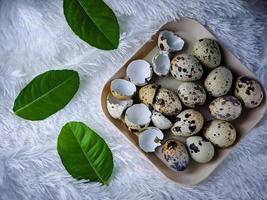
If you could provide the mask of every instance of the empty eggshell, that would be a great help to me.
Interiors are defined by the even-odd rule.
[[[147,129],[138,135],[139,145],[142,150],[146,152],[154,152],[157,147],[160,146],[161,146],[161,140],[162,140],[164,136],[161,130],[155,127],[148,127]]]
[[[206,138],[216,146],[221,148],[225,148],[231,146],[234,142],[236,138],[236,131],[232,124],[228,123],[230,122],[219,120],[213,120],[208,122],[207,122],[205,126],[203,131],[205,138]]]
[[[184,144],[178,140],[174,139],[168,139],[163,145],[161,151],[164,163],[172,169],[176,171],[183,171],[188,167],[189,161],[189,156],[186,148]]]
[[[169,73],[170,67],[170,60],[168,54],[168,52],[164,51],[160,51],[153,57],[152,62],[152,64],[154,72],[159,76],[165,76]]]
[[[205,138],[203,138],[199,136],[191,136],[186,139],[186,145],[188,149],[190,155],[193,160],[200,163],[206,163],[210,161],[213,157],[215,152],[214,147],[211,142],[210,142]]]
[[[135,104],[130,107],[126,110],[125,117],[125,123],[130,131],[135,132],[140,132],[146,129],[148,126],[151,120],[151,113],[149,109],[146,105],[141,103],[142,104]]]
[[[139,91],[139,99],[150,108],[154,107],[153,106],[153,103],[155,95],[157,91],[157,89],[161,86],[159,86],[155,84],[148,84],[148,85],[141,87]]]
[[[115,79],[111,81],[111,92],[114,97],[120,100],[124,100],[129,99],[135,94],[136,90],[136,86],[132,83],[126,80],[122,79]]]
[[[121,117],[123,113],[127,108],[133,104],[133,100],[120,100],[116,99],[113,95],[109,94],[107,98],[107,108],[109,113],[113,118],[117,119],[121,119]]]
[[[140,60],[135,60],[131,62],[128,66],[126,71],[127,77],[131,82],[138,86],[142,86],[147,84],[150,80],[152,77],[153,73],[152,69],[150,65],[147,61],[139,59]]]
[[[263,90],[260,84],[255,80],[245,76],[242,76],[237,79],[235,87],[235,96],[243,103],[246,108],[254,108],[258,106],[259,106],[262,101],[263,97]]]
[[[158,46],[160,50],[164,51],[173,52],[182,50],[184,45],[184,40],[172,32],[170,31],[165,31],[167,30],[160,32],[158,38]]]
[[[212,101],[210,105],[209,104],[209,109],[212,116],[217,119],[229,121],[233,120],[239,117],[241,113],[242,109],[242,107],[241,103],[238,99],[233,96],[228,95],[228,96],[219,97]]]
[[[165,130],[171,128],[172,124],[172,122],[166,117],[159,112],[154,110],[152,113],[152,121],[154,125],[155,126],[160,129]]]

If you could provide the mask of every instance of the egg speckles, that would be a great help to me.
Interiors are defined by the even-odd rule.
[[[221,61],[221,55],[220,51],[219,46],[216,41],[215,41],[211,39],[205,38],[199,40],[194,44],[193,51],[194,56],[204,65],[209,68],[214,68],[220,65]]]
[[[186,83],[182,83],[178,88],[178,95],[180,99],[184,105],[191,108],[195,108],[200,106],[204,104],[206,99],[206,94],[205,90],[200,84],[192,82],[184,82]]]
[[[186,54],[182,54],[174,57],[171,62],[171,73],[174,78],[178,80],[185,81],[193,81],[198,80],[202,77],[203,71],[202,66],[198,60],[192,55]]]
[[[210,161],[213,158],[215,151],[214,147],[211,142],[210,142],[205,138],[203,138],[199,136],[192,136],[186,139],[186,145],[188,149],[190,155],[193,160],[200,163],[206,163]]]
[[[205,125],[204,130],[204,136],[211,142],[216,146],[217,146],[221,148],[225,148],[231,146],[234,142],[236,138],[236,131],[232,124],[228,123],[230,122],[219,120],[212,120]]]
[[[258,106],[259,106],[262,101],[263,97],[263,91],[259,83],[256,81],[248,77],[244,76],[242,76],[237,79],[235,87],[235,96],[238,98],[238,100],[239,98],[246,108],[254,108]]]
[[[217,97],[225,95],[230,89],[232,85],[233,76],[231,71],[225,67],[221,66],[211,71],[208,75],[205,80],[204,85],[209,95],[210,94],[212,96]]]
[[[230,96],[225,96],[217,98],[210,103],[209,109],[212,116],[217,119],[229,121],[233,120],[239,117],[241,113],[242,109],[242,107],[241,103],[238,99],[234,97],[229,95]]]
[[[174,139],[169,139],[171,140],[168,140],[163,144],[162,149],[161,151],[164,162],[172,169],[176,171],[184,171],[187,167],[189,163],[189,157],[188,153],[184,144],[179,141]]]
[[[204,121],[204,119],[201,113],[197,111],[192,109],[182,111],[176,118],[176,121],[171,130],[174,135],[181,136],[185,136],[185,137],[193,135],[199,132],[201,129],[203,125]]]

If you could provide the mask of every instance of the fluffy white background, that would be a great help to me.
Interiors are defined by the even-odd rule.
[[[267,115],[251,133],[207,180],[199,185],[192,188],[183,188],[168,180],[156,171],[148,162],[141,158],[140,153],[127,141],[121,135],[105,118],[101,112],[99,100],[101,89],[105,81],[165,22],[184,16],[196,19],[207,26],[219,39],[223,45],[228,48],[267,85],[266,52],[264,48],[267,22],[266,5],[263,1],[257,1],[227,0],[223,1],[195,0],[134,0],[105,0],[112,8],[118,17],[121,29],[121,39],[119,48],[111,52],[106,52],[94,49],[84,43],[75,36],[67,25],[63,15],[61,0],[0,0],[0,177],[0,200],[48,200],[91,199],[95,200],[122,199],[137,199],[141,200],[156,199],[267,199],[267,133]],[[76,181],[69,176],[63,167],[56,151],[56,143],[58,134],[62,126],[67,122],[73,120],[83,121],[104,137],[112,150],[114,156],[115,168],[108,187],[95,183],[86,184]],[[15,116],[12,112],[13,101],[22,87],[36,75],[48,69],[70,68],[78,70],[82,78],[80,89],[77,94],[67,107],[44,121],[34,122],[23,120]]]

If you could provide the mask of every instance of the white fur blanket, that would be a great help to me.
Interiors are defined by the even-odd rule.
[[[164,199],[263,199],[267,199],[267,115],[240,144],[214,173],[204,182],[192,188],[183,188],[165,178],[154,169],[112,125],[105,118],[101,112],[100,103],[100,92],[105,81],[162,25],[168,21],[184,16],[196,19],[207,26],[232,53],[240,59],[243,64],[253,70],[260,80],[267,86],[267,53],[264,49],[267,23],[267,7],[264,1],[227,0],[223,1],[193,0],[105,0],[112,8],[118,17],[121,29],[121,39],[119,48],[111,53],[92,48],[83,42],[74,35],[66,23],[62,8],[62,0],[0,0],[0,178],[0,200],[82,200],[87,199],[98,200],[131,199],[135,200]],[[105,138],[114,155],[115,169],[109,186],[103,186],[97,183],[89,183],[85,184],[77,181],[70,177],[61,163],[56,150],[56,141],[61,128],[65,123],[72,120],[83,121]],[[70,68],[78,70],[82,78],[80,89],[74,99],[64,109],[45,120],[38,122],[27,121],[15,116],[12,110],[14,99],[23,86],[36,75],[48,69]]]

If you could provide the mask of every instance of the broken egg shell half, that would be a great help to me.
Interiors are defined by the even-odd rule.
[[[110,85],[112,95],[116,98],[120,100],[124,100],[129,99],[135,94],[136,90],[136,86],[132,83],[126,80],[122,79],[115,79],[111,81],[111,87]]]
[[[130,107],[126,110],[125,117],[124,119],[129,131],[136,132],[140,132],[146,129],[150,123],[151,121],[151,112],[147,106],[145,104],[141,103],[142,104],[135,104]]]
[[[152,64],[154,72],[159,76],[166,76],[169,72],[171,63],[169,57],[168,52],[164,51],[158,51],[160,52],[156,53],[152,60]]]
[[[155,110],[152,113],[152,122],[154,125],[155,126],[160,129],[163,130],[164,130],[168,129],[172,127],[172,123],[169,119],[159,112]]]
[[[138,59],[140,60],[135,60],[130,63],[127,68],[126,72],[128,80],[135,84],[135,85],[140,86],[146,85],[150,80],[152,77],[153,73],[151,65],[146,61],[144,60]]]
[[[160,50],[164,51],[173,52],[182,50],[185,42],[183,42],[185,41],[174,33],[175,32],[167,31],[166,30],[161,32],[160,31],[158,38],[158,46]]]
[[[133,100],[119,100],[115,98],[112,94],[109,94],[107,98],[107,109],[109,113],[113,118],[117,119],[121,119],[122,117],[123,112],[130,106],[133,104]]]
[[[140,148],[145,152],[154,152],[157,147],[160,146],[161,146],[161,141],[164,137],[164,135],[160,129],[155,127],[148,127],[146,130],[139,134],[141,135],[138,136],[139,144]]]

